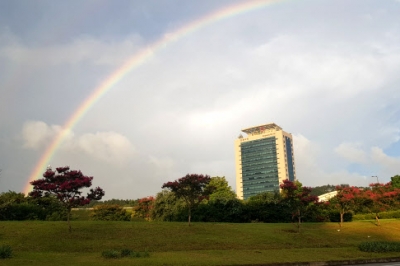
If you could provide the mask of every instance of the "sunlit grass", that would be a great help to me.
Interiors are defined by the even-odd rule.
[[[23,221],[19,222],[0,222],[0,245],[10,245],[13,250],[13,258],[0,261],[0,265],[110,265],[110,261],[102,257],[102,251],[130,249],[139,252],[149,251],[150,256],[145,258],[121,258],[112,260],[112,265],[234,265],[305,261],[317,261],[395,257],[399,253],[368,253],[359,251],[358,244],[368,241],[398,241],[400,237],[400,222],[396,220],[381,220],[381,226],[376,226],[373,221],[364,221],[347,223],[340,229],[337,223],[310,223],[302,224],[301,231],[297,234],[295,224],[273,224],[255,223],[251,224],[195,223],[189,227],[186,223],[126,222],[72,221],[73,232],[69,234],[66,222]]]

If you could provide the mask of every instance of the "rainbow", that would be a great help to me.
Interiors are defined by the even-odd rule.
[[[132,56],[120,67],[105,79],[93,92],[78,108],[66,122],[63,126],[63,129],[46,149],[29,176],[29,180],[23,191],[26,195],[31,189],[30,181],[40,178],[47,165],[68,133],[79,121],[97,101],[119,82],[126,74],[142,65],[157,52],[171,43],[178,40],[183,37],[204,27],[219,21],[225,19],[244,13],[271,5],[275,3],[284,2],[290,0],[250,0],[226,7],[208,14],[170,33],[166,34],[161,38]]]

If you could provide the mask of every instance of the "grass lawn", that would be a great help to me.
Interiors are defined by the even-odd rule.
[[[356,259],[366,259],[388,257],[400,257],[400,253],[367,253],[359,251],[357,247],[360,242],[381,240],[400,241],[400,220],[381,220],[381,226],[376,226],[373,221],[361,221],[346,223],[340,231],[337,223],[302,223],[301,232],[297,234],[295,224],[268,224],[262,223],[242,224],[220,223],[193,223],[190,228],[186,223],[162,222],[122,222],[72,221],[73,232],[69,234],[66,222],[32,221],[10,222],[6,221],[0,222],[0,245],[10,245],[13,250],[14,258],[0,260],[0,265],[190,265],[243,265],[288,262],[322,261]],[[130,258],[106,259],[101,256],[102,251],[128,249],[142,252],[147,250],[151,255],[146,258]]]

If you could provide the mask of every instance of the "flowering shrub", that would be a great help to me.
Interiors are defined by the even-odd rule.
[[[153,196],[149,196],[149,197],[142,198],[138,200],[137,204],[134,208],[134,216],[137,217],[142,218],[149,221],[151,217],[151,212],[154,207],[155,198]]]

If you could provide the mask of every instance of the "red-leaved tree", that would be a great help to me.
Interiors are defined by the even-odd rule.
[[[379,213],[392,209],[397,209],[400,205],[399,198],[400,200],[400,189],[392,186],[391,182],[385,184],[377,183],[373,183],[368,186],[371,188],[364,190],[364,196],[367,200],[368,204],[367,206],[371,212],[375,214],[375,218],[378,226],[380,224],[379,217]]]
[[[150,219],[151,210],[153,209],[154,205],[155,198],[152,196],[148,196],[150,197],[143,197],[145,198],[138,199],[137,205],[134,208],[136,218],[137,217],[144,218],[144,219],[149,221]]]
[[[311,188],[307,187],[303,187],[301,183],[298,181],[293,182],[287,179],[281,184],[280,185],[283,201],[288,204],[292,211],[292,217],[297,219],[297,228],[299,232],[300,230],[301,218],[308,209],[310,205],[318,203],[318,197],[311,195]]]
[[[187,174],[186,176],[172,182],[168,182],[163,184],[162,188],[166,188],[171,190],[176,196],[176,197],[184,199],[188,208],[188,221],[190,227],[191,217],[191,213],[192,209],[196,207],[203,199],[207,198],[211,191],[205,189],[207,185],[211,180],[210,176],[206,175],[191,174]]]
[[[333,200],[332,198],[332,201],[335,205],[338,210],[339,208],[340,218],[340,227],[342,227],[344,214],[345,213],[351,210],[355,207],[356,203],[361,202],[358,199],[362,198],[363,190],[360,189],[356,187],[349,187],[337,186],[336,188],[337,194]]]
[[[91,200],[100,200],[106,193],[99,187],[90,190],[86,197],[80,195],[83,193],[79,190],[91,187],[93,178],[83,175],[81,171],[69,170],[69,167],[62,167],[56,168],[56,173],[49,167],[43,175],[44,178],[33,181],[29,183],[33,186],[33,190],[28,195],[34,198],[47,197],[53,195],[63,204],[67,211],[67,219],[69,230],[71,233],[70,217],[71,209],[79,206],[83,206],[90,203]]]

